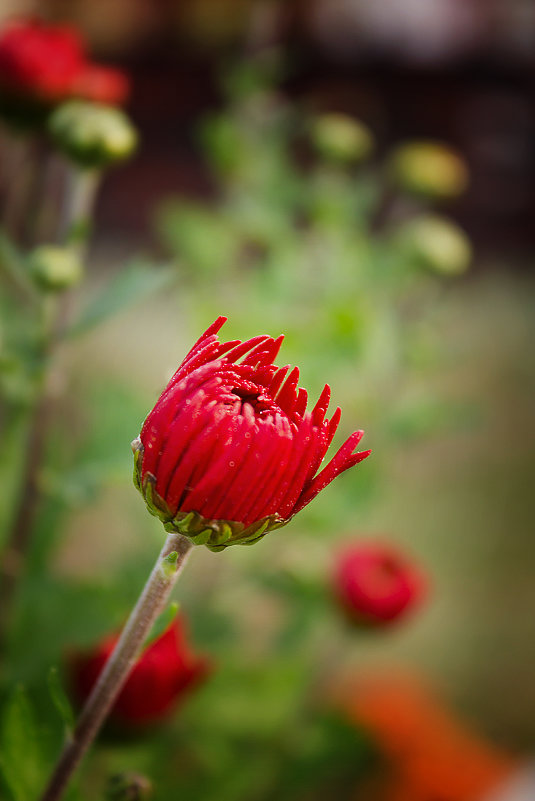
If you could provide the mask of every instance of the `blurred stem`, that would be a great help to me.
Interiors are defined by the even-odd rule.
[[[14,241],[18,240],[24,220],[24,216],[32,183],[32,170],[35,166],[34,161],[35,152],[37,147],[36,141],[32,136],[25,134],[12,134],[6,136],[4,141],[6,157],[2,162],[3,171],[2,180],[4,185],[3,206],[1,214],[2,223],[8,233]]]
[[[381,233],[393,217],[398,200],[398,198],[396,194],[387,182],[384,181],[377,205],[372,214],[369,223],[369,231],[372,236]]]
[[[55,376],[53,371],[55,354],[69,317],[69,293],[64,293],[58,298],[46,293],[42,295],[42,329],[38,348],[42,369],[42,375],[30,417],[26,459],[24,467],[19,498],[14,514],[12,524],[6,538],[0,569],[0,656],[4,651],[15,596],[20,577],[23,573],[25,557],[29,547],[41,497],[39,485],[39,476],[43,461],[53,405]],[[58,240],[67,243],[71,240],[74,246],[82,251],[85,247],[85,236],[89,229],[88,222],[100,176],[98,172],[71,168],[68,173],[62,209],[58,223]]]
[[[82,250],[81,256],[87,243],[90,225],[90,219],[93,208],[97,190],[100,182],[101,172],[95,169],[85,169],[69,164],[65,180],[65,188],[58,228],[58,241],[77,246]]]
[[[181,534],[170,533],[147,582],[113,652],[105,666],[91,694],[84,707],[72,736],[66,744],[40,801],[58,801],[66,788],[70,778],[97,734],[128,676],[131,671],[156,618],[165,605],[190,552],[193,543]]]
[[[24,567],[24,557],[28,549],[36,516],[40,494],[38,479],[45,448],[45,434],[50,416],[50,405],[48,396],[42,395],[34,406],[27,445],[23,487],[13,522],[4,551],[0,568],[0,656],[4,650],[6,638],[10,623],[13,604],[19,579]]]
[[[40,499],[39,474],[43,460],[52,406],[51,401],[53,378],[49,363],[54,348],[55,320],[55,310],[57,306],[52,297],[43,297],[41,306],[42,322],[40,345],[42,364],[41,382],[30,415],[29,428],[21,489],[19,499],[5,544],[0,565],[0,655],[4,652],[6,638],[10,622],[13,603],[19,579],[24,567],[24,557],[28,549]]]

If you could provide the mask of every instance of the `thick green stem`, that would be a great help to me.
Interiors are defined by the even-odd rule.
[[[40,801],[58,801],[66,788],[70,778],[98,732],[129,674],[157,616],[165,605],[180,572],[192,547],[192,543],[182,535],[173,532],[168,537],[149,578],[111,656],[105,666],[92,692],[83,709],[72,737],[66,744]]]

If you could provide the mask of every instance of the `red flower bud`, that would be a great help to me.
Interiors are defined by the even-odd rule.
[[[217,333],[227,319],[221,316],[208,329],[189,352],[146,419],[139,438],[132,443],[135,456],[135,482],[145,498],[150,511],[161,519],[169,530],[176,530],[214,550],[236,543],[255,542],[269,530],[285,524],[338,475],[365,458],[370,451],[353,453],[364,432],[358,431],[350,436],[323,470],[317,472],[339,424],[341,411],[338,407],[329,421],[326,417],[331,389],[326,385],[312,411],[307,411],[307,392],[298,386],[299,369],[279,368],[272,363],[279,350],[283,337],[258,336],[246,341],[219,342]]]
[[[87,57],[84,43],[78,31],[72,26],[50,26],[35,20],[20,20],[5,28],[0,34],[0,90],[9,99],[50,106],[73,97],[111,104],[117,104],[125,101],[129,88],[127,77],[121,71],[92,64]]]
[[[0,35],[0,83],[3,89],[13,93],[20,93],[47,102],[57,102],[71,95],[72,82],[85,64],[83,43],[78,33],[74,28],[66,26],[46,26],[36,21],[19,21],[6,28]]]
[[[335,596],[344,611],[353,622],[361,625],[380,626],[389,624],[401,618],[412,608],[420,602],[425,591],[425,583],[423,577],[408,559],[393,546],[374,543],[359,543],[347,547],[338,554],[333,577],[333,588]]]
[[[183,698],[206,677],[209,670],[208,660],[193,655],[187,643],[183,620],[179,616],[142,654],[129,676],[110,714],[111,719],[118,723],[140,725],[158,722],[168,716],[176,706],[178,701]],[[112,636],[105,639],[91,652],[75,656],[69,664],[74,697],[81,703],[88,697],[102,669],[113,651],[118,637]]]

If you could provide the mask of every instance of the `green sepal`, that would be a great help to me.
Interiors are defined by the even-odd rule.
[[[242,522],[217,519],[206,519],[196,511],[178,512],[174,516],[164,501],[156,491],[156,477],[149,472],[141,480],[142,470],[143,446],[139,438],[132,442],[132,449],[134,453],[134,484],[144,497],[149,512],[160,519],[168,533],[179,533],[187,537],[194,545],[205,545],[209,550],[217,552],[235,544],[251,545],[257,542],[270,531],[286,525],[290,519],[282,519],[276,514],[266,517],[246,526]]]
[[[211,528],[206,528],[198,534],[194,535],[190,535],[189,537],[192,542],[197,545],[204,545],[208,543],[213,533]]]

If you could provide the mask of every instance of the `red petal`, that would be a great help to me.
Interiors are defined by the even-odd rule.
[[[291,366],[287,365],[278,370],[275,374],[270,385],[268,387],[268,391],[272,398],[276,398],[275,397],[284,380],[287,373]]]
[[[246,524],[251,523],[277,511],[274,507],[273,500],[275,493],[279,494],[279,489],[284,479],[293,451],[293,434],[288,420],[278,413],[275,417],[275,423],[266,422],[265,432],[273,449],[269,451],[269,463],[266,462],[266,467],[260,474],[257,489],[249,498]]]
[[[294,510],[294,513],[298,512],[312,500],[323,489],[337,476],[356,463],[353,457],[361,457],[356,460],[361,462],[371,451],[365,452],[362,454],[355,454],[351,455],[353,450],[357,445],[363,436],[363,431],[358,431],[353,433],[343,445],[324,469],[312,480],[299,499]]]
[[[326,384],[315,405],[312,411],[312,419],[315,426],[321,426],[326,414],[329,405],[331,394],[330,386]]]
[[[304,388],[300,388],[298,392],[296,403],[293,410],[293,415],[298,415],[302,418],[305,413],[308,399],[308,393]]]
[[[272,341],[272,338],[267,335],[260,335],[243,342],[241,342],[226,354],[225,360],[230,363],[234,363],[241,357],[249,351],[255,351],[258,347],[260,345],[264,346],[267,341]]]
[[[294,406],[296,399],[296,390],[299,379],[299,369],[294,367],[276,397],[276,401],[280,408],[284,410],[289,415]]]

